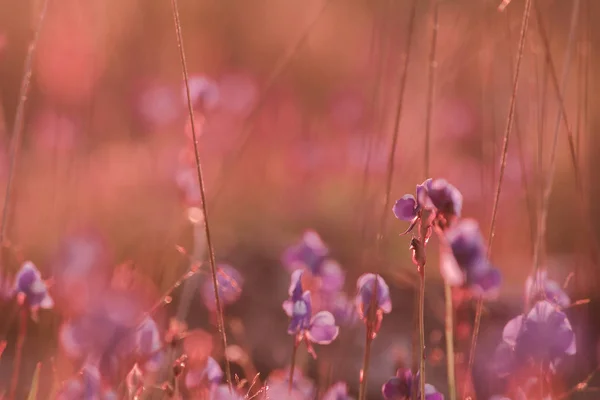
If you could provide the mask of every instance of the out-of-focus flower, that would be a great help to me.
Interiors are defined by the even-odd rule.
[[[323,242],[317,232],[309,230],[304,233],[301,242],[288,248],[284,253],[282,261],[284,266],[290,271],[294,271],[298,269],[306,269],[316,276],[321,275],[321,268],[327,259],[329,252],[328,248]]]
[[[549,365],[551,369],[555,370],[557,365],[565,356],[575,354],[576,348],[575,335],[567,316],[552,303],[548,301],[538,301],[526,315],[521,315],[509,321],[503,331],[503,342],[498,348],[495,355],[495,363],[498,375],[508,375],[513,369],[529,365]]]
[[[289,291],[290,298],[283,302],[283,308],[286,313],[291,319],[288,328],[288,334],[295,335],[298,341],[305,340],[309,351],[314,357],[315,355],[309,342],[320,344],[330,344],[339,335],[339,328],[335,323],[335,317],[328,311],[321,311],[312,316],[312,308],[310,291],[303,291],[301,280],[303,270],[296,270],[292,275]]]
[[[246,398],[238,392],[235,388],[230,391],[229,386],[225,384],[221,384],[212,388],[210,394],[210,400],[243,400]]]
[[[346,325],[352,325],[358,321],[359,317],[355,303],[343,292],[337,292],[330,296],[326,296],[323,308],[329,311],[334,315],[336,322]]]
[[[236,114],[243,116],[247,115],[252,109],[258,97],[258,87],[256,82],[252,77],[241,74],[229,74],[220,78],[219,90],[220,88],[220,106],[230,112]]]
[[[68,356],[74,359],[79,360],[92,356],[98,359],[98,367],[104,379],[121,379],[116,375],[120,371],[129,371],[139,357],[137,353],[138,344],[143,344],[146,340],[144,336],[137,338],[137,329],[142,312],[139,302],[131,294],[113,290],[109,290],[88,307],[83,314],[74,317],[63,323],[60,330],[59,339],[61,346]],[[149,360],[143,359],[144,364]],[[122,363],[131,363],[128,366]],[[137,341],[142,338],[142,342]]]
[[[190,368],[185,377],[185,384],[188,389],[210,388],[221,383],[223,376],[223,372],[217,361],[210,357],[208,357],[204,366],[197,368]]]
[[[526,304],[530,304],[530,302],[540,299],[549,301],[563,308],[567,308],[571,303],[569,296],[564,292],[561,286],[557,282],[550,279],[548,277],[547,271],[540,271],[537,274],[537,279],[534,279],[534,276],[529,276],[526,281],[525,286],[525,300]]]
[[[201,203],[201,195],[196,168],[190,165],[183,165],[176,172],[175,180],[177,185],[183,194],[185,204],[189,206],[197,205]]]
[[[413,376],[411,371],[407,369],[400,369],[395,376],[389,379],[382,387],[382,394],[386,400],[408,400],[412,398],[413,390],[417,390],[417,399],[419,396],[419,375]],[[444,396],[435,389],[435,387],[429,384],[425,384],[425,400],[443,400]]]
[[[40,273],[34,264],[30,261],[25,261],[22,265],[15,278],[14,293],[21,298],[21,301],[25,302],[33,309],[39,308],[48,309],[52,308],[54,306],[54,302],[48,293],[48,289],[45,283],[42,279]]]
[[[392,305],[390,297],[389,287],[382,277],[371,273],[367,273],[360,276],[357,282],[357,288],[356,305],[360,318],[367,324],[372,323],[372,333],[374,337],[379,330],[384,313],[390,313],[392,309]],[[372,305],[376,308],[373,311],[375,321],[369,321]]]
[[[158,371],[163,361],[164,355],[162,350],[163,348],[159,331],[155,322],[151,317],[146,316],[137,328],[135,337],[136,343],[136,349],[138,360],[144,371],[149,371],[153,372]]]
[[[233,304],[240,298],[243,284],[243,279],[240,273],[234,268],[228,265],[222,264],[217,266],[217,278],[220,301],[223,306]],[[215,293],[212,279],[206,279],[201,288],[201,295],[204,303],[207,308],[212,311],[216,311]]]
[[[496,294],[501,282],[500,272],[488,262],[484,241],[479,229],[477,222],[471,219],[466,219],[460,221],[445,233],[449,249],[441,253],[441,273],[447,283],[454,286],[466,286],[474,293],[482,296],[491,297]]]
[[[324,395],[322,400],[353,400],[353,398],[348,395],[348,388],[346,382],[337,382],[328,389]]]
[[[295,369],[292,381],[292,390],[290,394],[289,389],[289,369],[283,369],[281,370],[276,370],[271,373],[266,381],[266,388],[264,396],[261,398],[264,400],[311,400],[315,399],[316,389],[314,383],[309,379],[303,375],[299,369]]]
[[[96,364],[86,362],[78,376],[72,378],[64,382],[57,395],[55,400],[79,400],[83,399],[96,400],[110,400],[114,399],[114,392],[102,389],[100,372]]]
[[[198,106],[203,110],[211,110],[219,103],[219,90],[217,85],[211,80],[203,76],[195,75],[197,76],[191,76],[188,81],[191,101],[194,106]],[[187,102],[187,92],[185,86],[182,87],[182,97],[185,105]]]

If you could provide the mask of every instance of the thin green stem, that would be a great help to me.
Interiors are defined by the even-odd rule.
[[[367,325],[365,343],[365,349],[363,359],[363,364],[360,379],[359,400],[366,400],[367,385],[370,362],[371,349],[373,340],[373,334],[372,329],[368,323]]]
[[[293,379],[295,370],[295,366],[298,346],[298,343],[299,345],[296,334],[293,337],[293,345],[289,375],[288,390],[288,394],[291,395],[293,388]]]
[[[445,328],[446,348],[447,370],[449,400],[456,400],[456,389],[455,366],[454,346],[453,325],[453,315],[454,311],[453,307],[452,290],[451,286],[447,284],[444,285],[445,303]]]
[[[230,365],[226,355],[227,347],[227,339],[224,324],[223,311],[219,293],[219,287],[215,257],[209,225],[209,220],[203,176],[198,147],[198,143],[192,104],[187,67],[177,0],[171,0],[172,10],[176,33],[179,52],[186,93],[188,112],[191,126],[197,175],[200,191],[207,247],[208,250],[217,315],[217,323],[222,343],[225,362],[225,373],[230,392],[233,392],[233,385]]]

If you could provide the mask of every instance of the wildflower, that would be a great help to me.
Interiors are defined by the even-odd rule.
[[[548,365],[554,370],[560,361],[567,355],[573,355],[576,351],[575,335],[567,316],[549,301],[538,301],[528,313],[517,317],[508,322],[503,331],[503,341],[512,351],[512,355],[515,366],[532,363],[537,364]]]
[[[102,389],[99,369],[94,363],[86,362],[83,367],[79,375],[64,382],[56,397],[56,400],[78,400],[82,399],[99,400],[109,400],[113,398],[111,391],[103,391]]]
[[[436,218],[446,226],[452,218],[460,217],[462,209],[462,194],[452,185],[443,179],[438,179],[434,180],[430,178],[425,181],[416,187],[416,197],[410,194],[406,194],[395,203],[393,207],[393,212],[397,219],[412,222],[405,233],[410,232],[422,216],[425,209],[432,213],[432,217]],[[432,221],[427,217],[429,223]]]
[[[223,372],[217,361],[210,357],[208,357],[205,364],[200,368],[190,368],[185,378],[185,384],[188,389],[197,389],[199,388],[215,386],[221,383],[223,376]]]
[[[216,83],[202,76],[192,76],[189,80],[189,85],[190,97],[193,104],[200,102],[200,108],[208,110],[213,109],[217,104],[219,100],[219,90]],[[187,92],[185,86],[183,89],[183,98],[184,102],[187,102]]]
[[[571,303],[569,296],[565,293],[560,285],[556,282],[548,278],[547,271],[538,271],[536,280],[532,275],[528,277],[525,284],[525,303],[529,305],[532,300],[534,301],[540,299],[547,300],[563,308],[567,308]]]
[[[36,267],[31,261],[25,261],[22,265],[15,278],[14,292],[20,298],[20,302],[26,302],[33,309],[41,308],[45,309],[49,309],[54,306],[54,302],[48,293],[48,289],[45,283],[41,278],[41,274]]]
[[[449,249],[441,254],[441,273],[448,284],[455,286],[465,285],[475,293],[489,297],[495,294],[501,282],[501,277],[499,271],[491,265],[487,258],[485,245],[477,223],[471,219],[466,219],[459,222],[445,233]]]
[[[309,352],[315,357],[315,355],[310,342],[320,344],[329,344],[339,335],[339,327],[335,325],[335,317],[328,311],[321,311],[312,316],[312,309],[311,296],[309,291],[303,291],[301,279],[303,272],[302,270],[296,270],[292,275],[289,291],[290,298],[283,302],[283,308],[286,313],[291,319],[288,328],[288,334],[296,336],[298,342],[305,339]]]
[[[317,232],[309,230],[304,233],[301,242],[287,249],[284,253],[282,261],[284,265],[291,271],[304,268],[311,272],[314,275],[320,275],[322,265],[328,257],[329,251],[328,249],[321,239]]]
[[[217,278],[220,301],[222,305],[230,305],[237,301],[241,295],[243,279],[240,273],[234,268],[228,265],[221,265],[217,266]],[[201,295],[204,303],[209,310],[214,311],[216,310],[215,299],[215,293],[212,279],[207,279],[201,287]]]
[[[246,398],[240,394],[236,389],[230,391],[229,386],[225,384],[221,384],[212,388],[209,400],[243,400]]]
[[[371,273],[367,273],[360,276],[357,282],[357,289],[358,293],[355,300],[357,310],[360,317],[367,325],[372,324],[372,333],[374,337],[379,330],[384,313],[391,313],[392,305],[388,286],[382,277]],[[371,305],[375,306],[373,313],[375,320],[371,320]],[[375,290],[375,298],[372,297]]]
[[[138,327],[135,335],[137,358],[144,363],[142,365],[144,371],[150,371],[155,372],[160,368],[163,358],[162,345],[158,328],[154,320],[150,317],[146,316]]]
[[[265,396],[260,398],[266,400],[311,400],[315,398],[316,391],[314,383],[309,379],[303,375],[299,369],[295,369],[292,380],[292,392],[289,391],[289,369],[280,369],[272,372],[266,380],[265,389]]]
[[[388,380],[382,387],[382,394],[386,400],[408,400],[412,398],[413,390],[417,390],[417,398],[419,398],[419,375],[413,376],[411,371],[407,369],[399,369],[396,375]],[[429,384],[425,384],[425,400],[443,400],[444,396],[435,389],[435,387]]]
[[[348,394],[348,388],[346,383],[342,382],[337,382],[328,389],[324,395],[322,400],[354,400]]]

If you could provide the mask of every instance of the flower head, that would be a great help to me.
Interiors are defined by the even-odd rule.
[[[411,371],[407,369],[399,369],[396,375],[388,380],[382,387],[382,394],[386,400],[409,400],[412,398],[413,390],[417,390],[417,397],[419,397],[419,375],[413,376]],[[436,390],[434,386],[425,383],[425,400],[443,400],[444,396]]]
[[[368,324],[373,323],[373,335],[376,335],[380,327],[383,315],[391,312],[392,305],[388,286],[382,277],[371,273],[361,275],[357,281],[357,295],[355,300],[356,308],[361,319]],[[370,321],[371,308],[373,304],[375,308],[373,311],[375,317],[375,321]]]
[[[534,279],[534,276],[529,276],[526,281],[525,286],[525,300],[526,304],[539,299],[547,300],[563,308],[567,308],[571,303],[569,296],[564,292],[560,284],[548,278],[547,271],[543,271],[539,270],[537,274],[537,279]]]
[[[434,179],[429,178],[416,188],[416,197],[410,194],[406,194],[395,203],[393,207],[393,212],[397,219],[412,222],[406,232],[411,231],[421,216],[423,210],[428,210],[432,212],[433,216],[442,222],[445,227],[453,217],[460,217],[462,209],[462,194],[452,185],[443,179]]]
[[[295,369],[292,379],[292,392],[289,391],[289,368],[272,371],[266,382],[265,400],[277,399],[278,400],[311,400],[315,398],[316,391],[314,383],[309,379],[303,375],[299,369]]]
[[[317,232],[309,230],[304,233],[301,241],[297,244],[290,247],[285,251],[282,259],[283,265],[291,271],[299,269],[306,269],[318,277],[321,273],[321,268],[328,256],[329,252],[328,248],[323,242]]]
[[[354,400],[349,396],[347,384],[344,382],[337,382],[328,389],[324,395],[322,400]]]
[[[300,340],[305,339],[310,352],[314,355],[309,342],[320,344],[329,344],[339,335],[339,328],[335,323],[335,317],[328,311],[321,311],[312,316],[312,305],[310,291],[303,291],[301,279],[304,270],[296,270],[292,275],[289,291],[290,298],[282,303],[283,309],[290,318],[290,323],[288,327],[288,334],[295,335]]]
[[[240,298],[243,284],[243,279],[240,273],[234,268],[228,265],[222,264],[217,267],[217,278],[220,301],[221,301],[222,305],[229,305],[235,303]],[[202,286],[201,291],[202,298],[204,303],[209,310],[213,311],[216,309],[215,302],[215,293],[212,279],[207,279]]]
[[[441,271],[444,278],[447,283],[454,286],[464,285],[475,292],[488,297],[495,294],[501,282],[501,277],[499,271],[491,265],[487,258],[485,245],[480,231],[477,222],[471,219],[466,219],[459,222],[445,233],[449,249],[441,255]]]
[[[151,317],[146,316],[138,327],[135,336],[137,357],[141,361],[143,361],[142,368],[145,371],[158,371],[163,361],[163,357],[161,337],[155,322]]]
[[[190,368],[185,378],[185,384],[188,389],[195,389],[203,387],[208,387],[215,386],[221,383],[223,376],[223,372],[218,362],[209,356],[204,365],[200,368]]]
[[[530,366],[547,365],[554,371],[565,356],[575,354],[576,348],[575,335],[568,319],[564,313],[558,309],[556,305],[548,301],[538,301],[527,314],[518,316],[508,322],[503,331],[503,342],[498,346],[494,355],[493,367],[499,377],[511,375],[515,370]]]
[[[48,309],[54,307],[54,302],[48,293],[48,289],[45,283],[42,279],[40,273],[34,264],[30,261],[25,261],[22,265],[15,278],[14,293],[21,296],[31,308],[41,308]]]

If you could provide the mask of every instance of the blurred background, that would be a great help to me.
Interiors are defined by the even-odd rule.
[[[383,207],[389,153],[398,105],[402,103],[391,193],[393,202],[425,179],[425,137],[434,1],[417,0],[410,52],[406,52],[413,0],[180,0],[181,20],[208,201],[208,213],[217,261],[234,265],[245,279],[241,300],[226,309],[226,318],[243,324],[241,339],[229,330],[231,342],[244,344],[261,376],[288,365],[291,352],[281,302],[287,298],[289,275],[279,261],[284,250],[299,240],[306,229],[316,229],[346,272],[345,291],[353,297],[357,276],[377,269],[391,285],[394,308],[374,345],[370,389],[372,399],[379,398],[379,387],[401,364],[410,365],[414,295],[418,277],[410,258],[408,237],[397,236],[407,228]],[[50,278],[64,239],[85,232],[102,239],[102,262],[108,269],[126,262],[134,262],[136,278],[152,304],[186,271],[187,263],[175,246],[192,247],[194,230],[187,218],[185,197],[178,185],[183,149],[189,149],[191,133],[171,8],[168,1],[109,0],[103,1],[50,0],[36,51],[10,207],[8,238]],[[498,11],[500,0],[440,0],[431,132],[430,176],[448,179],[464,194],[464,216],[476,218],[487,236],[496,188],[524,0],[513,0],[503,12]],[[530,272],[543,178],[547,172],[559,107],[541,31],[546,33],[556,74],[562,77],[573,0],[537,0],[529,26],[491,259],[505,276],[499,299],[486,305],[473,382],[482,400],[495,393],[476,375],[495,349],[504,323],[522,310],[524,280]],[[581,346],[564,379],[565,388],[577,383],[599,364],[598,273],[593,248],[598,239],[598,149],[595,71],[599,33],[593,23],[600,9],[594,0],[582,0],[564,98],[584,191],[577,190],[564,124],[560,125],[556,172],[542,262],[559,283],[573,273],[567,291],[573,300],[591,298],[591,303],[568,310]],[[8,155],[28,46],[33,37],[43,1],[0,0],[0,178],[3,189],[8,175]],[[345,380],[355,393],[364,345],[364,327],[356,326],[330,348],[318,349],[320,363],[302,359],[298,365],[312,380],[330,373],[329,381]],[[446,384],[443,348],[443,286],[437,264],[437,241],[432,239],[427,276],[428,381],[445,392]],[[22,369],[32,372],[37,361],[47,362],[57,351],[56,329],[61,317],[42,314],[40,324],[31,324]],[[457,297],[457,368],[466,363],[475,305],[470,300]],[[8,384],[17,325],[8,320],[8,304],[0,318],[9,345],[0,361],[0,388]],[[211,327],[210,317],[199,295],[194,295],[187,321],[190,327]],[[372,256],[381,213],[387,213],[381,257]],[[77,299],[56,293],[57,310]],[[164,308],[161,323],[164,330],[175,307]],[[405,58],[409,57],[406,86],[400,101]],[[579,195],[585,199],[584,215],[578,205]],[[175,305],[181,291],[174,291]],[[322,372],[331,364],[334,372]]]

